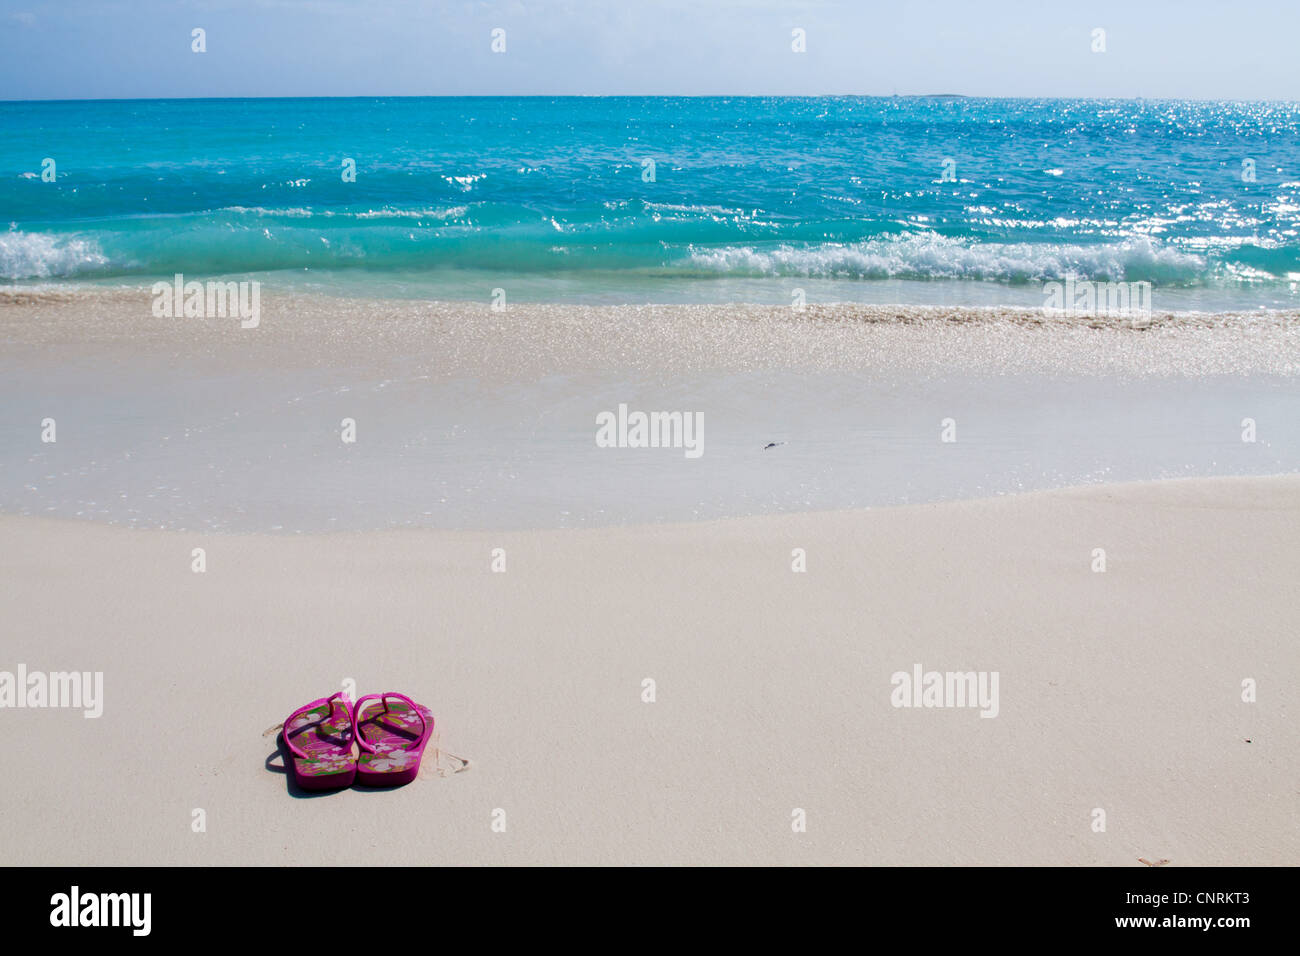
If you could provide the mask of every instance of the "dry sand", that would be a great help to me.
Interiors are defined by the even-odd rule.
[[[694,524],[508,534],[428,531],[309,536],[204,536],[24,517],[0,517],[0,601],[5,620],[1,669],[104,671],[104,715],[93,720],[71,710],[0,710],[6,782],[0,790],[0,847],[7,864],[448,863],[1140,864],[1139,857],[1179,864],[1300,864],[1297,691],[1300,674],[1300,476],[1098,486],[997,499],[857,512],[774,516]],[[267,727],[351,677],[363,692],[402,690],[434,709],[441,748],[470,759],[469,770],[440,776],[432,767],[413,785],[391,792],[353,790],[307,798],[292,795]],[[889,677],[918,663],[926,669],[999,672],[999,716],[983,720],[974,709],[894,709]],[[808,572],[791,573],[791,548],[806,548]],[[206,548],[207,573],[191,573],[193,547]],[[507,572],[488,570],[494,547],[506,548]],[[1258,681],[1258,702],[1242,702],[1242,680]],[[794,808],[807,811],[807,833],[791,832]],[[1107,572],[1092,572],[1093,548],[1106,549]],[[642,679],[656,681],[656,702],[642,702]],[[193,809],[206,811],[206,832],[191,831]],[[1092,831],[1095,807],[1106,811],[1106,832]],[[506,832],[491,829],[495,809],[505,810]]]

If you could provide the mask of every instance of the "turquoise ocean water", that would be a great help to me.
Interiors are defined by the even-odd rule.
[[[1066,278],[1152,282],[1156,308],[1247,308],[1300,306],[1300,104],[834,97],[830,98],[487,98],[285,99],[0,103],[0,285],[66,283],[137,285],[165,276],[253,276],[290,289],[389,296],[484,300],[499,286],[517,300],[605,302],[678,301],[788,301],[795,287],[823,300],[1042,305],[1041,282]],[[348,159],[355,161],[355,182],[342,175]]]

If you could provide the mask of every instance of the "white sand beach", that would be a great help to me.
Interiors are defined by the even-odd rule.
[[[368,531],[402,527],[493,530],[667,523],[966,499],[1103,482],[1300,471],[1300,314],[1155,314],[1142,320],[1054,318],[1032,309],[839,306],[596,306],[517,304],[496,313],[485,303],[331,298],[266,290],[258,327],[244,330],[236,318],[157,318],[146,292],[95,290],[0,293],[0,513],[101,520],[132,527],[225,532]],[[596,418],[621,406],[703,416],[703,454],[687,461],[679,450],[598,448]],[[44,420],[57,422],[58,443],[42,442]],[[341,442],[343,421],[354,421],[356,442]]]
[[[1300,858],[1296,781],[1300,539],[1300,478],[1287,476],[1101,486],[948,504],[641,527],[496,533],[426,531],[292,536],[183,534],[34,518],[0,518],[0,584],[7,622],[3,668],[103,671],[103,715],[21,708],[3,713],[9,778],[0,795],[0,841],[10,864],[238,863],[1047,864],[1295,864]],[[266,728],[350,677],[361,691],[403,690],[435,711],[439,746],[470,761],[469,768],[388,792],[352,790],[304,799],[291,795]],[[999,672],[999,713],[891,706],[891,674],[913,669]],[[191,572],[191,548],[207,549],[207,573]],[[506,573],[490,571],[491,549],[506,549]],[[791,572],[791,549],[806,549],[807,572]],[[191,832],[193,809],[206,811],[206,833]],[[1106,549],[1107,571],[1093,572],[1093,548]],[[1257,701],[1242,702],[1244,679],[1258,682]],[[806,811],[807,832],[792,832],[794,809]],[[655,702],[642,702],[644,678],[655,680]],[[495,809],[505,810],[506,832],[492,831]],[[1105,810],[1105,832],[1093,832],[1094,809]]]
[[[221,319],[157,320],[140,292],[10,291],[1,298],[0,673],[103,672],[102,712],[6,706],[0,845],[11,864],[288,863],[924,864],[1275,865],[1300,863],[1296,780],[1300,543],[1299,328],[1293,315],[1154,315],[1147,323],[1054,321],[1030,310],[706,307],[596,308],[367,301],[267,295],[258,329]],[[358,693],[399,690],[433,709],[439,748],[416,783],[394,792],[294,793],[268,727],[353,681]],[[594,415],[628,401],[704,414],[705,453],[596,447]],[[896,707],[894,675],[918,670],[997,681],[994,707]],[[338,425],[350,415],[361,438],[341,444]],[[961,438],[943,444],[939,424],[951,414]],[[58,442],[41,442],[44,418],[57,420]]]

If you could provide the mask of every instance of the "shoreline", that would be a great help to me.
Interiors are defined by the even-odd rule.
[[[797,317],[847,310],[863,321],[901,320],[910,311],[936,318],[955,315],[971,320],[983,318],[1088,324],[1139,329],[1172,321],[1193,319],[1300,317],[1300,302],[1292,306],[1233,304],[1215,308],[1156,308],[1119,312],[1100,307],[1092,311],[1050,308],[1038,302],[1038,294],[1031,301],[991,300],[974,302],[882,300],[868,298],[814,299],[797,308],[785,300],[771,301],[751,299],[633,299],[617,301],[558,298],[511,299],[504,311],[563,308],[611,310],[734,309]],[[185,280],[205,282],[258,281],[267,296],[285,302],[383,303],[396,307],[463,307],[492,312],[491,296],[381,295],[368,286],[293,285],[276,282],[272,273],[205,274]],[[0,282],[0,307],[60,304],[101,299],[113,303],[143,304],[147,310],[156,283],[175,284],[174,275],[153,278],[137,277],[120,281],[32,280]],[[1012,292],[1042,288],[1056,280],[1030,280],[1024,286],[945,279],[831,280],[794,276],[744,277],[757,288],[765,284],[782,288],[789,284],[842,283],[827,288],[859,288],[868,292],[876,282],[885,287],[914,286],[943,289],[945,283],[987,290],[1005,289]],[[731,281],[718,278],[719,289],[735,288]],[[692,283],[707,284],[708,279],[693,279]]]
[[[337,297],[318,293],[264,292],[256,326],[243,328],[237,314],[200,318],[156,317],[148,290],[59,290],[28,293],[0,289],[0,342],[35,356],[57,348],[121,347],[136,359],[156,354],[205,364],[279,362],[291,368],[341,365],[344,358],[382,368],[420,357],[420,370],[436,374],[480,373],[506,380],[562,371],[699,372],[722,370],[808,370],[1037,373],[1140,377],[1267,374],[1300,376],[1300,309],[1075,316],[1018,306],[808,304],[799,311],[788,305],[686,303],[610,305],[514,302],[497,312],[489,302]],[[1036,336],[1028,350],[1023,335]]]
[[[498,314],[487,305],[264,296],[258,327],[244,329],[238,318],[158,318],[146,294],[95,295],[0,306],[0,512],[87,517],[133,526],[256,531],[370,530],[408,526],[496,529],[628,525],[955,500],[1086,483],[1300,472],[1300,315],[1156,319],[1142,328],[989,310],[728,306],[599,307],[514,305]],[[622,407],[704,422],[699,448],[603,447],[598,424]],[[57,423],[57,443],[46,441],[45,421]]]
[[[1138,856],[1183,865],[1293,865],[1300,856],[1292,774],[1300,749],[1293,719],[1300,665],[1291,649],[1300,609],[1278,601],[1300,573],[1300,475],[1110,485],[932,505],[636,527],[502,533],[423,530],[325,535],[199,535],[0,516],[0,573],[12,632],[1,667],[104,673],[103,716],[31,708],[7,711],[12,767],[43,766],[0,793],[0,832],[15,864],[339,864],[369,851],[396,863],[768,863],[1140,866]],[[363,693],[397,688],[432,706],[442,749],[471,761],[383,796],[354,790],[302,801],[289,794],[264,728],[350,677]],[[974,709],[894,707],[890,675],[919,668],[1000,674],[998,716],[983,720]],[[384,801],[382,818],[411,821],[399,831],[355,825],[359,806]],[[206,547],[207,572],[191,571],[191,548]],[[190,831],[192,809],[206,810],[207,832]],[[791,832],[792,810],[807,811],[807,833]],[[505,548],[506,573],[490,570],[494,547]],[[496,808],[509,814],[506,834],[490,830]],[[1259,682],[1256,703],[1240,699],[1246,678]],[[807,572],[792,572],[794,547],[805,550]],[[1095,547],[1106,548],[1106,572],[1093,571]],[[655,680],[656,702],[642,702],[644,678]],[[1096,808],[1106,810],[1106,832],[1091,829]]]

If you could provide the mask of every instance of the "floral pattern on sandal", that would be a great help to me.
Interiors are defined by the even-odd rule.
[[[356,737],[360,750],[357,766],[357,782],[370,786],[397,786],[414,780],[418,774],[422,755],[434,728],[434,719],[430,710],[400,694],[391,693],[368,695],[357,700],[353,715]],[[374,701],[366,706],[367,699]]]
[[[353,752],[353,730],[350,703],[340,692],[307,704],[290,715],[283,725],[283,740],[292,760],[291,767],[298,786],[305,790],[322,790],[343,788],[352,785],[356,775],[356,762]]]

